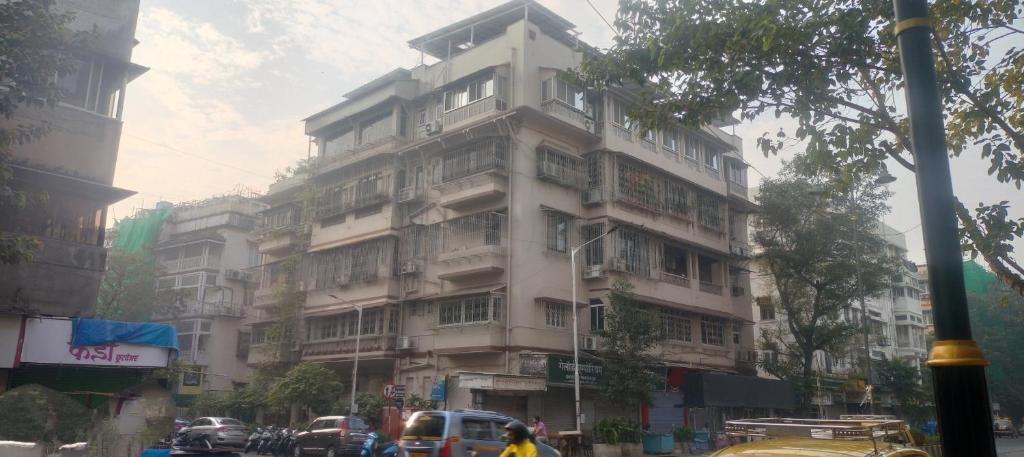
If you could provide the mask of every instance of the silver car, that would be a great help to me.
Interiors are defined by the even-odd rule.
[[[202,417],[194,420],[186,427],[187,432],[190,440],[195,440],[204,435],[206,436],[212,446],[217,447],[237,447],[241,448],[245,446],[248,435],[247,430],[243,423],[233,418],[219,417]]]
[[[504,426],[515,419],[495,412],[472,410],[455,410],[453,411],[423,411],[414,413],[409,419],[401,437],[398,457],[453,457],[474,455],[478,457],[498,457],[507,445]],[[559,452],[545,443],[536,442],[538,457],[560,457]]]

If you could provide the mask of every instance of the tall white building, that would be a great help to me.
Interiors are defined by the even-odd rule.
[[[920,303],[921,289],[918,280],[918,266],[907,259],[906,239],[904,234],[880,222],[876,233],[887,242],[887,254],[898,261],[900,268],[890,279],[889,288],[879,295],[867,297],[865,302],[870,323],[870,354],[873,361],[902,359],[921,369],[927,357],[925,342],[925,324]],[[863,396],[863,374],[859,369],[857,361],[862,359],[864,351],[863,335],[858,335],[851,344],[851,352],[845,357],[834,357],[819,351],[815,358],[815,369],[819,376],[816,382],[817,394],[813,396],[812,403],[820,406],[825,415],[834,418],[840,414],[861,412]],[[755,337],[759,342],[761,329],[775,329],[785,325],[785,315],[777,305],[777,298],[772,295],[772,278],[767,273],[758,273],[753,281],[754,315],[758,320],[755,330]],[[854,301],[840,318],[848,321],[860,321],[861,310],[859,301]],[[878,391],[875,396],[876,405],[891,407],[891,400],[886,392]],[[761,357],[772,357],[775,355],[762,351]],[[850,384],[851,377],[861,381]],[[770,376],[761,369],[761,376]]]
[[[347,93],[343,101],[306,119],[306,131],[318,145],[314,172],[274,184],[263,200],[268,203],[260,246],[264,264],[252,319],[253,363],[260,361],[272,315],[261,310],[274,303],[274,289],[289,280],[306,292],[301,339],[290,358],[352,369],[362,308],[358,391],[379,392],[384,384],[404,384],[409,393],[429,398],[433,387],[448,380],[448,407],[493,409],[522,418],[541,414],[553,430],[573,428],[572,347],[573,310],[579,313],[583,402],[588,428],[602,415],[623,414],[603,407],[597,396],[608,293],[616,278],[632,281],[638,298],[663,319],[665,341],[656,349],[666,381],[647,414],[655,430],[690,420],[713,421],[734,406],[719,398],[692,396],[685,407],[680,389],[686,375],[754,373],[746,219],[751,210],[740,138],[717,127],[642,132],[632,127],[626,114],[639,95],[633,87],[596,91],[560,79],[558,71],[578,66],[587,49],[570,23],[533,0],[515,0],[409,41],[426,62],[411,69],[397,69]],[[576,258],[577,297],[570,293],[570,250],[614,228],[618,230],[586,247]],[[296,255],[302,257],[302,269],[289,278],[281,266]],[[749,383],[770,382],[749,376]]]

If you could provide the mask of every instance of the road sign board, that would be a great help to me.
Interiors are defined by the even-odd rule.
[[[388,384],[384,386],[384,397],[387,399],[391,399],[395,398],[396,389],[396,386],[392,384]]]
[[[405,399],[406,390],[406,386],[401,384],[391,386],[394,388],[394,399]]]

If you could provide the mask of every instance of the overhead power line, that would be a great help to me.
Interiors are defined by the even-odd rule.
[[[586,0],[589,5],[593,10],[596,13],[615,35],[618,35],[617,31],[614,26],[610,23],[596,7],[591,0]]]

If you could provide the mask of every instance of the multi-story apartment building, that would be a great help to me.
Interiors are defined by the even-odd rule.
[[[127,83],[145,72],[145,68],[131,62],[139,0],[100,0],[80,1],[58,0],[51,7],[54,11],[73,15],[68,32],[92,32],[89,48],[74,49],[75,70],[57,80],[65,95],[54,108],[20,106],[10,119],[0,119],[4,128],[50,125],[44,138],[24,144],[13,144],[5,151],[12,178],[7,184],[31,197],[31,204],[21,209],[0,206],[0,236],[11,234],[35,238],[40,243],[31,260],[12,264],[0,263],[0,389],[28,382],[39,382],[65,390],[100,390],[78,387],[73,381],[59,386],[49,383],[62,368],[20,365],[28,316],[72,317],[92,315],[105,265],[104,237],[108,205],[130,196],[134,192],[112,186],[122,125],[122,111]],[[73,374],[74,368],[63,370],[65,378],[80,378],[83,371]],[[96,370],[120,375],[125,372]],[[55,339],[68,338],[58,334]]]
[[[921,369],[927,356],[924,331],[925,323],[919,300],[922,293],[918,279],[918,266],[906,259],[906,235],[880,222],[876,233],[887,242],[887,255],[899,263],[899,271],[891,279],[889,288],[879,295],[866,297],[867,318],[870,323],[870,354],[873,361],[901,359]],[[854,413],[861,410],[863,397],[862,383],[848,383],[851,377],[863,379],[864,375],[859,366],[864,354],[863,339],[859,335],[854,341],[852,350],[847,357],[834,357],[823,352],[816,354],[814,366],[819,378],[816,384],[818,391],[812,398],[812,403],[819,406],[822,414],[834,418],[841,414]],[[760,339],[760,329],[774,329],[785,323],[785,313],[775,307],[775,298],[770,295],[772,288],[770,275],[763,274],[754,282],[755,314],[760,317],[755,334]],[[854,302],[840,318],[849,322],[861,321],[862,313],[859,302]],[[891,400],[886,392],[876,391],[876,406],[891,407]],[[770,376],[762,369],[760,375]],[[762,354],[768,358],[775,355]],[[849,389],[854,384],[858,389]]]
[[[275,286],[283,280],[278,264],[298,252],[305,261],[294,281],[306,294],[296,358],[352,369],[358,352],[358,391],[379,392],[385,383],[405,384],[408,393],[430,398],[432,387],[447,380],[447,406],[499,410],[522,418],[542,414],[552,430],[573,428],[572,352],[573,311],[579,311],[583,403],[587,428],[607,411],[598,400],[601,342],[612,284],[620,278],[632,282],[637,298],[662,317],[664,339],[656,351],[669,382],[647,413],[656,428],[722,416],[708,408],[731,406],[694,398],[684,413],[679,388],[685,373],[754,373],[746,220],[750,204],[741,140],[717,127],[638,131],[627,115],[639,98],[637,88],[621,87],[598,91],[576,86],[558,76],[560,70],[577,66],[588,48],[579,41],[572,24],[532,0],[516,0],[409,41],[431,63],[393,71],[347,93],[345,100],[304,120],[307,132],[318,146],[314,171],[273,185],[263,200],[271,206],[264,214],[268,228],[259,245],[264,261],[253,320],[251,363],[262,357],[255,347],[266,344],[267,306],[273,303]],[[570,275],[570,254],[574,247],[604,235],[578,253],[574,279]],[[578,282],[578,296],[571,297],[571,279]]]
[[[920,304],[923,321],[925,325],[925,335],[934,335],[934,325],[933,314],[928,282],[929,278],[927,264],[917,264],[918,273],[917,277],[918,283],[918,287],[920,291]]]
[[[189,398],[203,391],[231,391],[236,384],[248,382],[250,369],[246,363],[249,339],[248,332],[242,333],[242,320],[248,309],[257,286],[251,268],[259,263],[257,248],[252,236],[258,213],[266,207],[254,197],[238,193],[172,206],[161,228],[155,254],[162,267],[156,286],[162,301],[157,319],[177,326],[180,349],[179,359],[190,365],[176,387],[180,403],[185,405]]]

